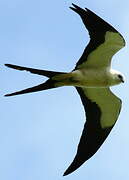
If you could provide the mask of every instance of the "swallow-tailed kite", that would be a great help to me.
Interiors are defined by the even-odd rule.
[[[10,96],[27,93],[39,91],[64,86],[74,86],[79,94],[86,113],[86,120],[79,144],[78,146],[77,153],[73,161],[66,171],[65,170],[64,176],[70,174],[82,165],[86,161],[94,155],[103,143],[107,137],[116,122],[120,112],[121,108],[121,100],[110,91],[110,87],[124,82],[123,77],[120,72],[115,70],[111,69],[111,60],[113,55],[118,51],[125,46],[125,41],[120,33],[113,27],[99,17],[94,13],[88,9],[83,9],[72,3],[73,7],[69,7],[78,14],[79,14],[85,26],[88,30],[90,36],[90,40],[82,55],[76,65],[73,71],[68,73],[62,72],[56,72],[36,69],[18,66],[17,65],[5,64],[7,67],[19,70],[25,70],[35,74],[42,75],[48,77],[48,79],[46,82],[31,88],[5,95],[6,96]]]

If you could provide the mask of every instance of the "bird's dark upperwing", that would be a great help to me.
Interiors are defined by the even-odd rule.
[[[69,174],[76,170],[78,168],[87,160],[95,154],[107,137],[114,125],[119,115],[121,107],[121,100],[112,93],[109,88],[84,88],[76,87],[77,90],[81,98],[85,111],[87,120],[86,121],[82,135],[78,146],[77,153],[72,163],[69,167],[64,174],[65,175]]]
[[[74,4],[72,5],[75,7],[70,7],[72,10],[79,14],[83,22],[89,33],[90,37],[90,41],[88,45],[85,49],[81,57],[77,63],[75,69],[89,67],[95,67],[110,66],[110,62],[113,55],[123,47],[125,46],[125,42],[122,36],[117,30],[102,19],[94,13],[88,9],[83,9]]]

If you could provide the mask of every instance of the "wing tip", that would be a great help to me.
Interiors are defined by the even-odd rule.
[[[79,8],[80,8],[80,7],[73,3],[72,2],[72,6],[74,6],[74,8],[77,8],[75,9]]]
[[[70,174],[65,172],[63,175],[64,176],[66,176]]]
[[[66,170],[63,175],[63,176],[67,176],[68,174],[67,175]]]
[[[69,8],[71,9],[81,16],[82,20],[84,21],[87,15],[87,18],[89,15],[89,20],[91,18],[95,21],[101,22],[99,23],[101,24],[97,26],[100,27],[102,27],[100,25],[102,24],[104,28],[105,27],[106,30],[119,33],[120,34],[115,28],[99,16],[95,13],[89,9],[88,8],[84,8],[84,9],[80,7],[73,3],[72,2],[72,6],[74,6]],[[86,27],[88,30],[88,25]],[[103,25],[104,24],[106,25]],[[123,39],[123,36],[122,37]]]
[[[66,176],[72,173],[78,169],[84,162],[83,163],[79,163],[78,165],[78,163],[76,164],[74,160],[71,165],[67,168],[63,175],[64,176]]]
[[[66,176],[70,174],[76,170],[78,167],[76,162],[75,164],[75,158],[74,160],[71,164],[66,170],[63,175],[64,176]]]
[[[70,167],[64,172],[63,176],[66,176],[72,173],[74,170],[71,170]]]
[[[70,165],[66,170],[63,175],[64,176],[68,175],[72,173],[76,170],[86,161],[90,158],[91,157],[89,157],[85,159],[83,158],[79,155],[80,156],[76,155],[73,161]]]
[[[80,15],[81,15],[87,11],[87,8],[83,9],[75,4],[73,2],[72,5],[74,7],[68,7],[71,9]]]

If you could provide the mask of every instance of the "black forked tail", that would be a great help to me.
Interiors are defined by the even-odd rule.
[[[31,68],[19,66],[10,64],[5,64],[5,66],[18,70],[25,71],[23,70],[28,71],[32,73],[48,77],[49,78],[46,82],[36,86],[29,88],[19,91],[12,93],[4,95],[7,96],[11,96],[23,94],[28,93],[40,91],[49,89],[54,88],[56,88],[55,83],[57,82],[56,80],[52,80],[53,77],[57,75],[66,74],[63,72],[56,72],[52,71],[42,70]]]
[[[45,76],[49,78],[50,78],[56,75],[63,74],[65,73],[63,72],[57,72],[53,71],[43,70],[31,68],[20,66],[10,64],[6,64],[4,65],[10,68],[22,71],[25,71],[23,70],[27,71],[31,72],[31,73],[40,75]]]
[[[50,80],[47,80],[46,82],[33,87],[29,88],[23,90],[8,94],[4,95],[7,97],[7,96],[11,96],[23,94],[29,93],[36,92],[49,89],[54,88],[56,88],[54,84],[54,81]]]

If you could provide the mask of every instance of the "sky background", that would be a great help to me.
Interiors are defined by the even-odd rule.
[[[100,0],[92,1],[75,0],[63,1],[57,0],[51,1],[35,0],[0,0],[0,82],[1,86],[0,97],[1,106],[0,111],[0,179],[5,180],[73,180],[84,179],[97,180],[129,179],[129,0],[110,0],[106,1]],[[112,88],[114,93],[122,99],[123,103],[122,111],[116,124],[112,131],[103,145],[95,155],[75,172],[68,176],[64,177],[62,176],[64,172],[68,167],[74,158],[85,120],[84,111],[79,97],[74,87],[66,87],[19,96],[5,98],[4,94],[9,93],[39,84],[46,79],[42,77],[25,72],[21,72],[7,68],[3,64],[9,63],[42,69],[60,71],[71,71],[74,67],[89,40],[88,34],[78,15],[70,10],[71,3],[75,3],[82,7],[86,7],[92,10],[114,26],[117,30],[121,32],[126,41],[126,47],[117,53],[113,58],[112,67],[124,73],[126,79],[126,83]]]

